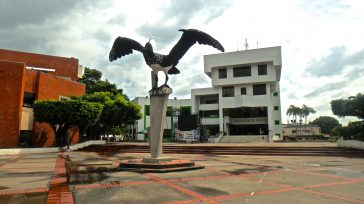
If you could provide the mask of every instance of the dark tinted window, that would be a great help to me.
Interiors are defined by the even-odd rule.
[[[258,65],[258,75],[267,75],[267,65],[265,64],[263,65]]]
[[[220,80],[222,78],[227,78],[227,69],[225,68],[221,68],[223,69],[219,69],[219,76]]]
[[[242,77],[251,76],[251,68],[250,66],[246,66],[244,67],[234,67],[233,70],[233,76],[236,77]]]
[[[35,100],[35,94],[27,92],[24,92],[23,105],[24,106],[32,106]]]
[[[225,97],[233,97],[234,95],[234,87],[223,87],[222,90],[222,96]]]
[[[266,95],[266,85],[264,84],[256,84],[258,85],[253,85],[253,95]]]
[[[241,95],[246,95],[246,87],[242,87],[244,88],[241,88]]]

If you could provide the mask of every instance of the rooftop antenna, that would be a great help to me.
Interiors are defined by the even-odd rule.
[[[237,41],[237,51],[239,51],[238,47],[240,47],[238,45],[239,43]]]
[[[245,40],[245,45],[244,43],[245,50],[247,50],[249,45],[247,41],[247,37]]]
[[[258,42],[256,43],[257,45],[257,50],[259,47],[258,46]]]

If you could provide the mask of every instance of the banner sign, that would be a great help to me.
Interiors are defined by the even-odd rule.
[[[199,141],[200,139],[200,132],[199,130],[185,131],[181,131],[177,130],[175,134],[176,136],[176,140],[179,141]]]

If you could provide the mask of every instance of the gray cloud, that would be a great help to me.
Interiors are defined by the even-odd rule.
[[[145,24],[137,28],[137,33],[140,33],[143,37],[148,38],[152,37],[155,38],[159,48],[164,49],[168,45],[174,41],[177,42],[181,35],[181,33],[178,33],[178,29],[189,28],[190,20],[205,13],[205,24],[212,20],[222,15],[223,15],[225,9],[231,5],[229,0],[224,2],[216,0],[183,0],[185,1],[172,0],[169,7],[165,8],[163,21],[152,25],[148,24]],[[173,20],[176,22],[172,25],[167,25],[164,20]]]
[[[327,92],[336,90],[340,89],[344,87],[350,83],[349,81],[343,81],[339,82],[336,82],[327,84],[322,86],[318,88],[306,95],[304,96],[307,97],[316,97],[326,93]]]
[[[319,60],[313,60],[309,62],[307,67],[306,68],[306,75],[315,77],[328,76],[338,75],[342,73],[345,68],[346,70],[347,66],[359,66],[363,67],[364,59],[364,49],[363,49],[358,52],[351,55],[346,55],[346,49],[343,45],[339,47],[335,47],[330,50],[330,54],[328,56],[324,57]]]
[[[76,1],[70,0],[57,1],[43,0],[7,0],[0,0],[0,28],[12,28],[16,27],[20,25],[29,24],[38,25],[43,23],[49,18],[66,14],[77,4]]]
[[[345,63],[344,54],[345,56],[345,47],[343,46],[339,46],[341,47],[336,47],[331,49],[329,55],[320,59],[321,60],[314,60],[310,61],[306,69],[308,75],[317,76],[317,77],[324,76],[330,76],[340,74],[343,69],[344,69]]]

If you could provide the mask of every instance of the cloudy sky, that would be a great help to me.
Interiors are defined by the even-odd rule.
[[[282,0],[278,1],[260,0],[251,1],[235,0],[157,0],[150,1],[134,0],[98,0],[65,0],[61,1],[51,0],[0,0],[0,48],[68,57],[78,58],[81,65],[98,69],[103,72],[103,78],[117,84],[119,88],[123,88],[129,97],[145,96],[150,88],[150,70],[145,64],[140,53],[129,55],[112,63],[108,62],[108,53],[116,36],[130,37],[144,44],[151,36],[155,52],[167,54],[182,34],[176,31],[181,28],[195,28],[205,31],[220,41],[228,52],[243,50],[243,44],[247,37],[250,49],[276,46],[282,46],[282,61],[281,94],[283,122],[286,121],[285,111],[290,104],[298,106],[305,104],[317,110],[316,114],[309,116],[311,120],[322,115],[332,116],[330,101],[364,92],[364,2],[360,0],[347,1],[341,0]],[[173,97],[190,98],[190,88],[211,87],[210,79],[203,72],[203,55],[217,53],[215,49],[205,46],[193,46],[179,63],[180,75],[170,77],[169,83],[174,90]],[[346,118],[343,122],[354,119]]]

